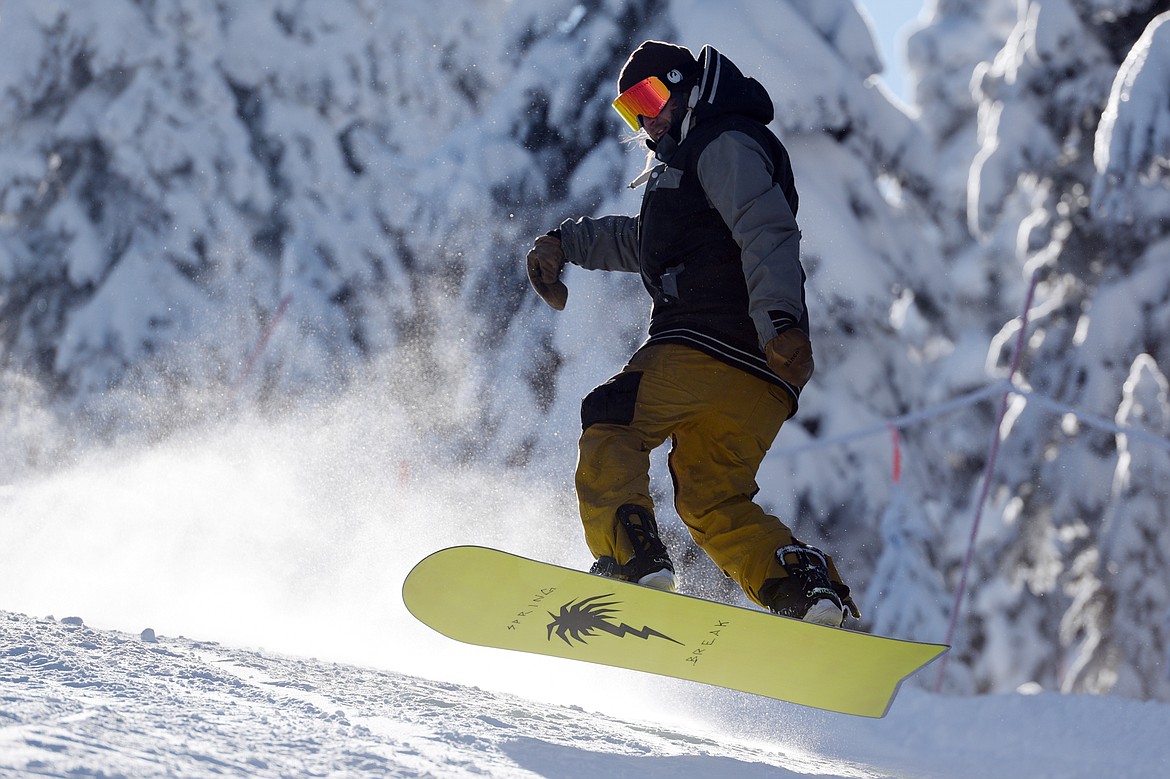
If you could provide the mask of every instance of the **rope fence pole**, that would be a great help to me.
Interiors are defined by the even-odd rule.
[[[251,375],[259,359],[264,352],[273,334],[290,306],[293,297],[291,292],[284,295],[247,358],[240,374],[234,383],[234,387],[238,390]]]
[[[952,646],[967,585],[969,571],[985,504],[988,497],[998,455],[1003,436],[1002,425],[1007,412],[1009,399],[1013,392],[1014,387],[1003,393],[986,464],[983,475],[981,488],[975,511],[949,623],[945,643]],[[1007,380],[1012,381],[1018,369],[1026,339],[1029,316],[1038,280],[1038,271],[1032,275],[1020,320],[1020,326]],[[944,680],[948,657],[948,653],[941,658],[935,688],[936,693],[940,691]]]

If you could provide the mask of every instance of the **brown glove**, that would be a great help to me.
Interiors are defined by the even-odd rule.
[[[549,306],[558,311],[563,310],[567,302],[568,289],[559,279],[566,260],[559,238],[547,235],[542,235],[535,239],[534,246],[527,254],[527,271],[530,284],[537,293]]]
[[[856,620],[861,620],[862,614],[858,606],[851,596],[849,587],[842,583],[835,581],[831,581],[830,584],[841,600],[844,609]]]
[[[764,351],[769,366],[781,379],[798,388],[802,388],[809,381],[814,371],[814,362],[811,343],[807,334],[798,328],[793,327],[780,333],[767,343]]]

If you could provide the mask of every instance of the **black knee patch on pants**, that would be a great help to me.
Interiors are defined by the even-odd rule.
[[[616,376],[604,384],[597,387],[584,398],[581,404],[582,429],[586,430],[594,424],[607,424],[630,425],[634,417],[639,385],[642,377],[642,372],[626,372]]]

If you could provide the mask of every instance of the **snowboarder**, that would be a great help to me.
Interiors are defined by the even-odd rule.
[[[830,556],[795,539],[789,527],[754,503],[757,470],[783,423],[796,412],[798,399],[814,370],[796,218],[798,200],[787,150],[767,128],[775,112],[765,88],[709,45],[696,58],[688,48],[659,41],[646,41],[630,55],[619,75],[614,107],[633,131],[643,131],[651,153],[646,170],[631,186],[647,185],[639,215],[572,218],[536,240],[526,259],[532,287],[554,308],[564,308],[568,292],[559,278],[566,261],[587,269],[639,272],[653,301],[648,339],[619,373],[584,398],[576,486],[587,545],[596,559],[590,572],[669,590],[676,589],[674,566],[658,532],[649,485],[649,453],[668,439],[676,508],[698,546],[757,603],[779,614],[822,624],[842,625],[846,612],[861,617]]]

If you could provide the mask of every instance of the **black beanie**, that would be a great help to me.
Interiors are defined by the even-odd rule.
[[[689,83],[697,75],[698,63],[690,51],[685,47],[659,41],[644,41],[629,57],[620,72],[618,83],[618,94],[623,93],[628,88],[649,77],[655,76],[661,79],[672,92]]]

